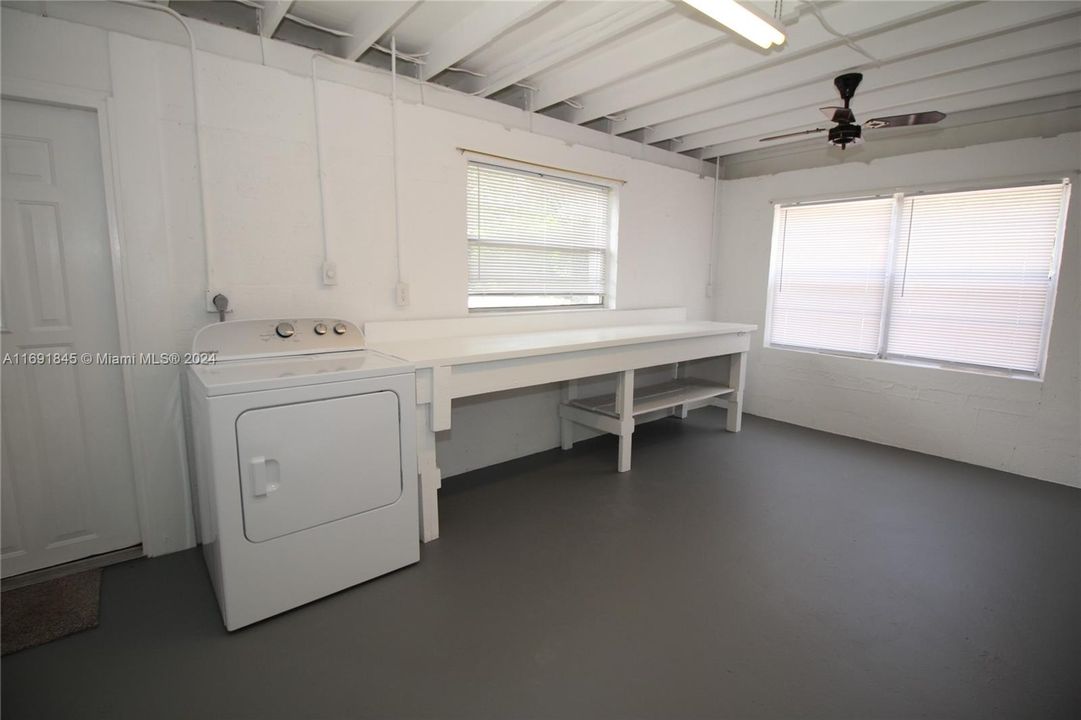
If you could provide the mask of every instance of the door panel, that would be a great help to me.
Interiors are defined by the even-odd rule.
[[[59,223],[59,205],[52,203],[16,202],[15,206],[20,217],[22,236],[27,245],[23,250],[29,263],[30,274],[28,278],[30,299],[33,310],[31,320],[34,327],[68,327],[68,312]]]
[[[87,111],[6,100],[2,101],[2,259],[2,394],[3,454],[3,522],[2,575],[8,576],[137,544],[139,538],[122,372],[118,365],[88,363],[29,365],[21,363],[22,353],[72,354],[120,353],[96,115]]]
[[[251,542],[261,542],[395,503],[402,494],[400,455],[398,395],[389,391],[378,392],[247,411],[236,422],[245,534]]]
[[[49,139],[22,137],[9,133],[4,133],[3,152],[3,171],[6,181],[35,182],[49,185],[53,184],[52,159],[52,147]]]
[[[31,426],[46,429],[51,440],[63,438],[63,442],[48,442],[43,444],[38,467],[39,477],[48,493],[44,499],[46,514],[36,520],[52,525],[48,533],[49,545],[67,542],[78,537],[92,535],[87,510],[91,500],[82,470],[88,460],[80,403],[72,400],[81,396],[75,369],[71,365],[64,365],[37,371],[23,372],[22,384],[28,395],[26,406],[30,414],[27,418]],[[40,346],[44,352],[70,352],[71,346]]]
[[[14,557],[25,553],[20,522],[19,501],[14,488],[14,483],[7,480],[12,477],[9,451],[6,434],[4,434],[0,448],[0,463],[1,467],[0,471],[4,480],[0,485],[0,543],[0,553],[4,557]]]

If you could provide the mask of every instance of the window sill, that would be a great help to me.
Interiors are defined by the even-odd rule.
[[[517,308],[509,307],[489,308],[468,308],[468,314],[480,314],[488,316],[497,315],[505,315],[512,316],[524,314],[563,313],[571,312],[575,313],[598,312],[615,309],[604,305],[567,305],[561,306],[554,306],[525,307]]]
[[[765,343],[762,348],[769,350],[788,352],[849,360],[865,361],[874,363],[951,372],[955,372],[1006,379],[1042,383],[1043,377],[1034,373],[1013,371],[947,362],[898,357],[879,357],[860,354],[802,348]]]

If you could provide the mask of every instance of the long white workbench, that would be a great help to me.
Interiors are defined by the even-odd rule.
[[[686,403],[724,395],[728,406],[727,431],[739,432],[747,353],[754,325],[686,320],[683,308],[671,309],[474,317],[461,319],[377,322],[365,324],[367,347],[407,360],[416,366],[418,464],[421,504],[421,537],[426,543],[439,535],[437,500],[441,479],[436,456],[435,433],[451,428],[451,406],[453,399],[556,382],[563,383],[563,403],[560,410],[563,448],[571,447],[574,422],[620,435],[619,471],[629,470],[634,417],[670,408],[683,409]],[[727,385],[683,377],[681,362],[730,356]],[[615,373],[618,385],[614,397],[582,399],[577,396],[577,379]],[[675,370],[671,382],[650,388],[635,401],[634,370],[672,364]]]

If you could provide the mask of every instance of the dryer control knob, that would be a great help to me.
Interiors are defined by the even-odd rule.
[[[314,327],[314,331],[316,334],[321,336],[327,334],[328,330],[327,326],[323,323],[317,323]]]
[[[335,334],[342,335],[347,332],[347,326],[343,323],[340,322],[335,324],[333,329]]]
[[[282,338],[288,338],[293,336],[295,332],[293,325],[287,322],[282,322],[277,325],[275,330],[277,335]]]

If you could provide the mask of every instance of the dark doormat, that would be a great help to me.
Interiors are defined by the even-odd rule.
[[[49,580],[0,593],[0,654],[5,655],[27,648],[39,645],[98,626],[101,576],[102,570],[98,568],[79,573]]]

